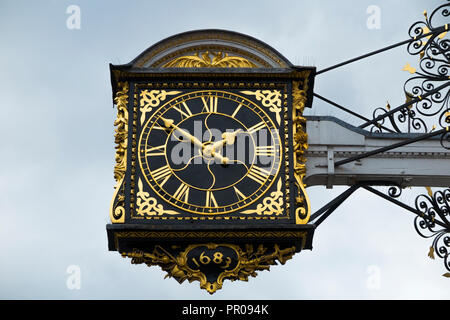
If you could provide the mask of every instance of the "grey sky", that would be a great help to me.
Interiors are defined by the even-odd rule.
[[[412,23],[423,18],[423,10],[433,10],[441,1],[239,1],[0,1],[0,91],[3,122],[0,128],[2,151],[0,170],[0,253],[0,298],[53,299],[212,299],[371,299],[450,298],[450,280],[440,276],[445,272],[442,261],[428,259],[427,254],[431,241],[420,238],[414,231],[412,215],[364,191],[357,192],[315,231],[314,250],[301,252],[283,266],[275,266],[246,282],[225,282],[223,289],[212,296],[199,288],[198,282],[178,284],[174,279],[163,279],[165,273],[158,268],[131,264],[117,253],[107,251],[106,225],[109,219],[108,210],[113,191],[114,142],[113,138],[115,113],[112,104],[108,63],[127,63],[152,44],[174,34],[195,29],[217,28],[241,32],[267,42],[296,64],[313,64],[320,69],[407,38],[407,30]],[[315,91],[368,116],[375,107],[384,106],[388,99],[392,106],[404,102],[402,87],[409,74],[401,71],[406,62],[417,63],[403,47],[319,76],[316,80]],[[343,190],[314,187],[308,189],[313,212]],[[350,123],[359,123],[351,116],[340,113],[316,100],[309,114],[337,116]],[[71,3],[81,7],[81,30],[68,30],[66,9]],[[68,265],[78,265],[81,269],[81,290],[69,290],[66,286]],[[381,10],[381,30],[369,30],[366,26],[368,5],[378,5]],[[368,269],[373,264],[381,271],[381,287],[377,290],[367,289]],[[404,190],[403,200],[411,204],[419,190]]]

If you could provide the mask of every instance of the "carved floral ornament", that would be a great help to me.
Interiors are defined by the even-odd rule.
[[[117,223],[123,223],[125,216],[124,199],[125,201],[124,192],[124,178],[126,169],[127,153],[128,117],[128,111],[127,109],[129,86],[127,82],[120,82],[118,85],[119,89],[113,102],[117,105],[117,116],[113,126],[117,127],[115,130],[115,145],[116,152],[115,159],[116,163],[114,167],[114,177],[116,181],[115,190],[110,208],[110,217],[112,222]]]
[[[252,244],[247,244],[244,248],[238,245],[230,244],[204,243],[206,244],[193,244],[188,246],[176,256],[167,249],[162,246],[158,245],[154,247],[152,252],[145,252],[136,249],[131,252],[123,252],[121,256],[131,258],[131,264],[140,264],[144,263],[150,266],[158,265],[167,273],[166,277],[173,277],[180,283],[188,280],[189,282],[196,281],[200,281],[200,288],[205,289],[211,294],[222,288],[224,279],[235,280],[248,281],[248,278],[257,276],[256,271],[269,270],[271,265],[276,265],[278,260],[282,265],[295,254],[295,247],[280,248],[278,244],[271,246],[260,245],[255,248]],[[217,274],[215,278],[207,277],[205,273],[206,268],[213,268],[217,269]],[[196,250],[202,253],[199,255],[195,254]]]
[[[188,55],[179,57],[174,59],[163,65],[163,67],[170,68],[256,68],[257,65],[245,58],[236,56],[229,56],[228,53],[218,52],[212,52],[206,51],[202,53],[196,53],[193,55]]]

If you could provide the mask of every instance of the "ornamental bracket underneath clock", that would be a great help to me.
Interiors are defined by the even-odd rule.
[[[307,141],[306,120],[303,116],[304,109],[311,106],[315,68],[294,66],[278,52],[263,42],[242,34],[220,30],[202,30],[180,34],[166,39],[152,46],[126,65],[110,65],[114,102],[117,107],[117,118],[115,122],[116,164],[114,170],[116,185],[110,208],[111,224],[107,225],[109,249],[131,259],[132,264],[144,263],[150,266],[158,265],[179,282],[198,280],[202,288],[212,293],[221,288],[224,280],[246,280],[260,270],[266,270],[277,262],[283,264],[301,249],[311,249],[315,226],[309,223],[310,207],[304,184]]]

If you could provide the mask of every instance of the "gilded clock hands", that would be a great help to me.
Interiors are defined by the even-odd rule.
[[[237,131],[231,132],[226,132],[222,134],[222,138],[223,138],[227,145],[231,145],[235,142],[237,134],[241,133],[243,131],[240,129],[235,130]]]
[[[193,144],[200,148],[203,148],[203,143],[199,140],[194,136],[190,134],[186,131],[180,128],[178,128],[174,123],[173,125],[174,120],[161,117],[160,117],[162,120],[166,129],[171,129],[178,133],[182,136],[188,140]]]
[[[226,132],[221,135],[223,139],[212,144],[210,144],[206,145],[203,149],[203,154],[214,157],[220,161],[221,161],[221,163],[225,165],[230,163],[230,159],[226,157],[224,157],[218,152],[217,151],[218,148],[222,148],[225,145],[233,145],[236,139],[236,135],[242,131],[243,130],[239,129],[233,132]]]
[[[199,148],[199,152],[201,156],[210,157],[216,158],[222,164],[228,164],[229,160],[227,157],[224,157],[210,148],[208,143],[203,143],[197,138],[186,131],[180,128],[174,124],[174,120],[165,118],[164,117],[160,117],[163,122],[166,129],[170,129],[179,134],[185,138],[190,142]],[[183,142],[185,140],[179,140]]]
[[[215,158],[221,162],[221,164],[226,165],[228,164],[230,160],[228,159],[230,158],[224,157],[219,153],[214,152],[214,158]]]
[[[168,129],[172,128],[174,121],[175,120],[170,119],[166,119],[162,117],[161,116],[162,122],[163,120],[164,126],[167,130]]]
[[[242,131],[243,130],[239,129],[233,132],[224,132],[222,135],[222,140],[216,142],[211,145],[212,150],[214,151],[218,148],[220,148],[224,146],[225,145],[233,145],[236,139],[236,135]]]

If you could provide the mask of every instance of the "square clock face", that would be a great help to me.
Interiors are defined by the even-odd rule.
[[[127,171],[131,173],[128,190],[130,197],[128,221],[147,223],[178,223],[188,220],[241,223],[250,221],[264,223],[271,222],[290,223],[294,221],[290,208],[289,162],[292,137],[288,118],[290,83],[200,83],[171,84],[164,83],[134,84],[131,118],[131,155]]]

